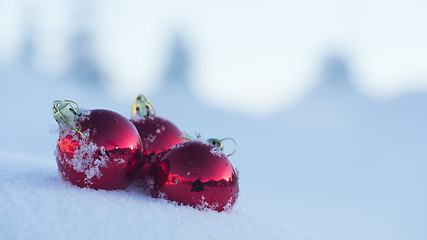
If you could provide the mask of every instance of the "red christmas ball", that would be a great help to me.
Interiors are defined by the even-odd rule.
[[[119,114],[108,110],[92,110],[79,112],[77,108],[73,106],[71,101],[55,101],[53,106],[54,112],[54,117],[57,121],[59,125],[59,137],[55,153],[60,174],[63,179],[77,186],[109,190],[126,188],[130,183],[136,172],[142,166],[142,150],[141,141],[137,131],[133,124],[127,119]]]
[[[146,181],[154,178],[154,170],[160,159],[170,147],[186,141],[181,137],[184,135],[175,124],[163,118],[155,116],[154,110],[151,104],[143,95],[139,95],[136,99],[133,105],[132,116],[131,121],[137,129],[142,141],[144,158],[145,165],[137,175],[136,179]]]
[[[172,147],[168,152],[161,160],[157,168],[156,188],[153,193],[155,197],[162,197],[180,204],[187,205],[200,209],[206,208],[218,211],[226,210],[232,207],[237,199],[239,190],[238,181],[238,176],[227,156],[217,147],[210,143],[198,141],[189,141]]]

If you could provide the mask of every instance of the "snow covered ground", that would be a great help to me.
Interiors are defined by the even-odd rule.
[[[87,85],[74,81],[52,81],[27,69],[16,68],[0,69],[2,114],[0,122],[0,239],[67,238],[72,239],[80,237],[98,238],[187,239],[192,238],[217,239],[307,239],[312,235],[322,239],[425,239],[427,232],[424,224],[427,219],[427,160],[427,126],[427,95],[422,93],[403,96],[386,102],[373,102],[349,86],[323,84],[314,89],[303,102],[291,109],[267,118],[251,118],[243,115],[212,108],[195,98],[188,88],[177,86],[166,87],[149,97],[159,116],[167,118],[189,134],[200,133],[205,137],[232,137],[238,142],[238,152],[229,158],[240,172],[240,195],[236,208],[229,213],[199,212],[187,207],[175,206],[164,201],[149,198],[132,188],[125,191],[97,191],[77,188],[59,179],[53,153],[57,137],[56,124],[52,116],[51,101],[58,99],[72,99],[87,109],[108,108],[129,117],[133,96],[129,96],[129,103],[113,100],[99,85]]]
[[[227,213],[220,213],[209,211],[198,211],[189,207],[178,206],[169,203],[165,200],[153,199],[142,194],[138,188],[130,188],[125,191],[111,191],[84,189],[79,188],[63,181],[58,177],[56,165],[52,158],[38,158],[26,155],[0,152],[0,178],[2,183],[0,187],[0,239],[289,239],[296,240],[309,238],[287,226],[266,218],[247,213],[244,209],[239,207]]]

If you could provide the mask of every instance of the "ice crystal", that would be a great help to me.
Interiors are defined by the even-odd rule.
[[[213,147],[210,151],[211,154],[218,157],[221,157],[222,153],[222,152],[219,148],[215,147]]]

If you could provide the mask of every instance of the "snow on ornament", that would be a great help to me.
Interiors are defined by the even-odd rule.
[[[184,205],[188,205],[198,209],[208,209],[215,210],[220,212],[229,209],[233,206],[237,199],[239,191],[238,180],[238,174],[227,157],[231,155],[237,150],[227,156],[222,150],[224,140],[212,139],[205,141],[198,139],[188,141],[172,147],[164,156],[157,167],[155,187],[153,191],[153,196],[163,198]],[[235,143],[233,139],[227,138],[231,140]]]
[[[109,110],[105,110],[101,109],[80,111],[76,103],[69,100],[59,101],[53,101],[53,107],[54,117],[59,126],[59,136],[55,152],[59,173],[64,180],[80,187],[87,187],[95,189],[103,189],[107,190],[122,189],[126,188],[130,183],[135,174],[142,164],[142,147],[140,138],[136,129],[132,123],[127,119],[119,114]]]
[[[160,159],[170,147],[186,141],[181,137],[184,135],[175,124],[163,118],[156,116],[154,109],[148,99],[142,95],[138,95],[135,100],[132,106],[132,114],[131,121],[137,129],[142,141],[144,158],[144,162],[146,163],[137,175],[136,180],[138,180],[144,184],[152,182],[154,179],[154,170]]]

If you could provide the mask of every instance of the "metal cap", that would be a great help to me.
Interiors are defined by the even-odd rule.
[[[151,116],[155,115],[155,111],[150,102],[144,95],[138,95],[135,100],[135,101],[132,105],[132,118],[137,117],[142,117]]]

